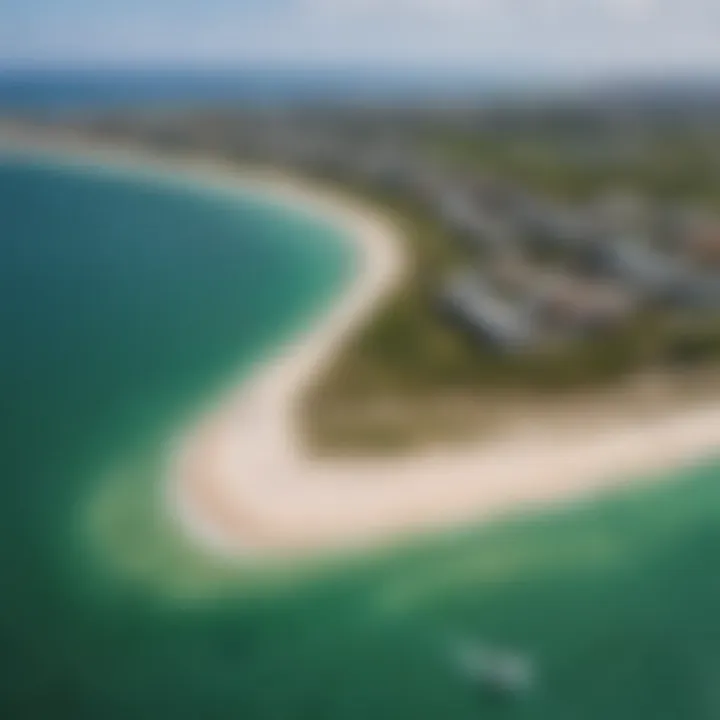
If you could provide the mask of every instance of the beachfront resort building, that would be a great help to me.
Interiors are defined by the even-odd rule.
[[[457,322],[484,344],[496,350],[514,352],[531,347],[536,340],[533,327],[526,309],[520,305],[502,297],[490,284],[477,273],[472,271],[463,271],[452,274],[440,296],[441,309],[453,320]]]

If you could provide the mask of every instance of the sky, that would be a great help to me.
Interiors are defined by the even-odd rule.
[[[720,73],[720,0],[0,0],[0,69],[19,65],[160,66],[194,66],[231,67],[252,65],[418,69],[458,69],[490,72],[605,73],[661,74],[683,72]]]

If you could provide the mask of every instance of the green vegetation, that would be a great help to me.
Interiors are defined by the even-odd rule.
[[[713,316],[702,324],[645,313],[629,324],[594,340],[529,355],[500,355],[482,346],[439,315],[434,297],[449,268],[473,260],[466,249],[452,237],[419,204],[407,198],[376,191],[355,184],[348,187],[396,220],[408,245],[407,254],[413,264],[405,282],[365,328],[345,347],[329,371],[305,399],[308,439],[319,452],[394,452],[433,442],[455,441],[476,435],[491,426],[496,412],[509,393],[532,396],[605,386],[642,369],[674,368],[681,364],[697,364],[720,356],[720,323]]]
[[[434,156],[460,166],[495,174],[541,193],[568,199],[582,200],[619,186],[642,190],[658,198],[709,202],[720,206],[720,156],[717,149],[720,134],[716,128],[629,126],[625,123],[618,125],[565,127],[561,124],[550,127],[535,126],[531,119],[520,121],[478,131],[440,128],[427,133],[424,143]]]

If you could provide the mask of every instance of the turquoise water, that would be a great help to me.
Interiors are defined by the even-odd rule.
[[[37,159],[6,158],[0,164],[0,395],[3,399],[0,516],[3,629],[12,634],[6,646],[23,656],[46,630],[54,637],[52,617],[81,585],[87,591],[150,578],[159,587],[158,564],[174,583],[173,561],[182,569],[212,566],[183,546],[175,527],[163,514],[158,495],[167,439],[210,397],[253,366],[324,308],[348,280],[352,269],[352,250],[335,228],[260,199],[207,190],[178,179]],[[16,620],[33,637],[13,637]]]
[[[0,390],[3,403],[0,466],[0,718],[291,720],[534,718],[561,720],[712,718],[720,717],[720,495],[720,465],[708,462],[667,476],[666,481],[584,505],[452,534],[335,567],[272,570],[218,563],[185,544],[157,501],[166,438],[211,397],[331,301],[352,271],[352,259],[335,230],[257,199],[242,199],[147,176],[15,161],[0,164]],[[472,636],[519,648],[536,659],[540,685],[520,703],[488,698],[460,677],[447,657],[447,637]]]

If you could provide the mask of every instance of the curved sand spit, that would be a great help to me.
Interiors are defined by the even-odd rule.
[[[572,431],[554,431],[536,418],[483,444],[460,451],[434,451],[399,460],[352,459],[327,461],[310,458],[298,441],[295,415],[300,394],[331,359],[345,338],[370,315],[374,307],[398,282],[406,265],[394,227],[352,201],[286,178],[238,172],[227,164],[186,159],[153,158],[146,152],[130,152],[45,137],[21,137],[22,142],[83,154],[89,152],[111,162],[158,163],[162,169],[183,170],[205,180],[269,195],[280,201],[323,216],[343,227],[359,248],[359,272],[341,299],[296,342],[287,345],[253,377],[232,390],[189,431],[176,438],[167,485],[168,500],[188,532],[213,549],[234,554],[293,555],[362,546],[417,531],[491,517],[520,508],[577,498],[626,481],[629,476],[665,469],[720,449],[720,407],[683,409],[641,424],[636,421],[600,429],[579,425]]]
[[[636,421],[609,428],[577,427],[574,431],[543,428],[542,417],[474,448],[427,452],[403,459],[367,459],[321,460],[310,457],[298,441],[296,414],[300,394],[325,367],[345,338],[372,313],[374,307],[398,282],[406,266],[395,227],[343,197],[280,180],[265,188],[286,203],[299,204],[342,225],[357,244],[361,263],[356,278],[342,298],[296,345],[287,347],[254,378],[243,384],[182,439],[171,475],[172,500],[186,527],[213,547],[230,553],[288,555],[363,546],[415,532],[494,516],[503,512],[547,502],[567,500],[627,481],[633,475],[660,470],[689,461],[720,448],[720,407],[688,409],[640,424]]]

